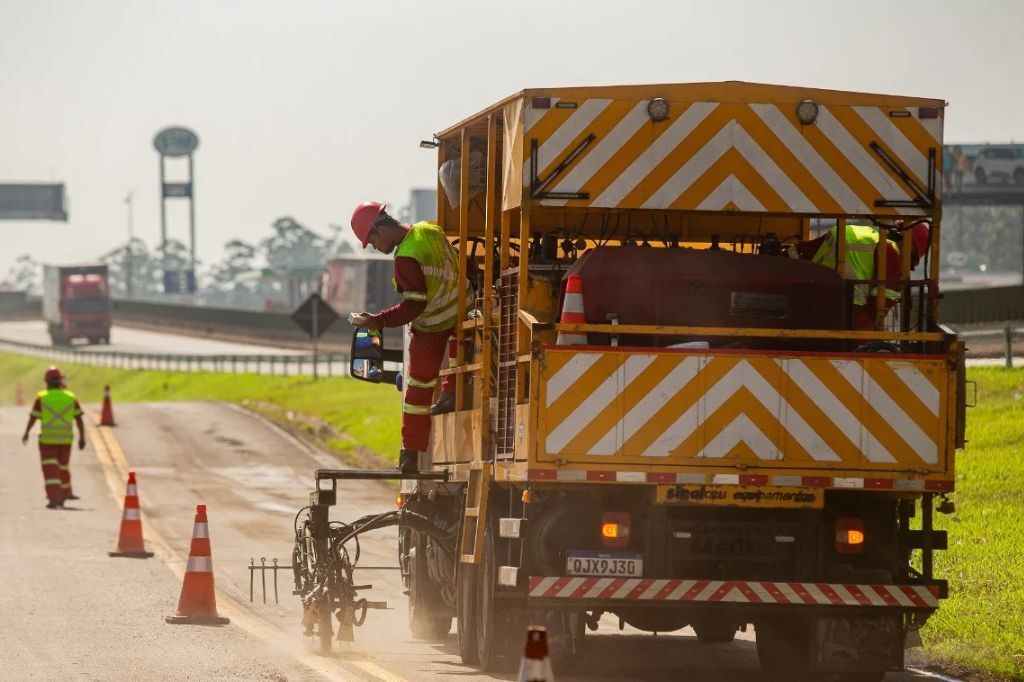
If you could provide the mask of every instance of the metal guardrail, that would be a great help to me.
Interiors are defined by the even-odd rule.
[[[947,324],[999,323],[1011,320],[1024,320],[1024,285],[943,291],[939,313],[940,321]]]
[[[349,354],[333,353],[321,353],[315,358],[310,354],[222,354],[210,355],[151,353],[105,350],[82,350],[72,347],[35,344],[0,338],[0,349],[6,349],[19,353],[61,362],[70,362],[121,369],[129,369],[240,374],[245,373],[281,376],[313,376],[314,370],[321,376],[349,376]]]

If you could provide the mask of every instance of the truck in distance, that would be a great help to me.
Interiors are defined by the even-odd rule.
[[[43,293],[42,304],[43,316],[48,326],[49,335],[54,345],[65,345],[77,338],[85,338],[89,344],[109,343],[111,324],[108,272],[106,264],[76,264],[72,265],[43,265]]]

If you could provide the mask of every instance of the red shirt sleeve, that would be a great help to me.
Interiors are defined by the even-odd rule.
[[[394,266],[395,280],[399,293],[404,297],[401,302],[373,316],[381,327],[398,327],[409,323],[421,314],[426,306],[426,281],[420,265],[414,258],[406,257],[396,257]]]

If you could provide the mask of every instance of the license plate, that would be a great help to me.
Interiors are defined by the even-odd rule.
[[[706,506],[727,506],[773,508],[808,508],[821,509],[824,505],[824,491],[820,489],[807,488],[764,486],[691,485],[659,485],[656,494],[656,503],[668,505]]]
[[[643,559],[641,554],[627,553],[613,553],[582,551],[568,551],[566,561],[566,574],[576,576],[615,577],[643,577]]]

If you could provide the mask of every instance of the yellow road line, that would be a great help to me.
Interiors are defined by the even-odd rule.
[[[343,661],[291,650],[282,642],[281,631],[251,615],[244,610],[244,606],[229,594],[219,593],[217,597],[220,612],[230,618],[232,622],[256,637],[270,644],[283,653],[328,678],[339,677],[346,680],[353,672],[352,668],[358,669],[373,679],[383,682],[406,682],[404,678],[394,674],[369,660],[352,658]],[[106,481],[115,499],[121,502],[129,466],[123,451],[110,427],[100,426],[95,414],[90,413],[86,426],[93,449],[102,467]],[[150,524],[143,518],[143,533],[147,545],[171,570],[179,580],[183,579],[187,558],[178,551]]]

